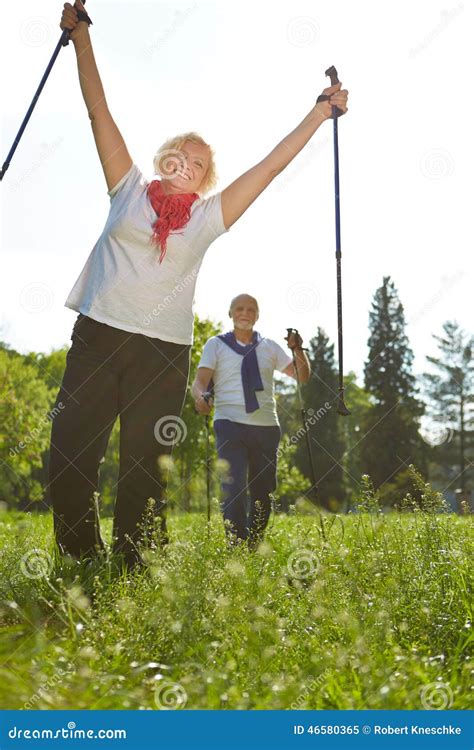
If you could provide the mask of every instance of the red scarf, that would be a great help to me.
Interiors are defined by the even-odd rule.
[[[161,249],[159,260],[160,264],[165,256],[168,236],[171,232],[186,226],[191,216],[191,207],[195,200],[199,198],[198,193],[188,193],[167,195],[164,191],[160,180],[154,180],[147,186],[147,193],[154,211],[158,215],[158,219],[153,225],[153,233],[151,241]]]

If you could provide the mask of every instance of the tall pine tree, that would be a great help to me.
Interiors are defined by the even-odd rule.
[[[368,341],[369,353],[364,369],[366,389],[370,396],[372,407],[364,417],[360,447],[362,463],[365,473],[369,474],[377,488],[386,485],[384,489],[385,502],[390,505],[398,500],[395,492],[390,496],[389,485],[398,486],[397,493],[401,490],[399,473],[406,472],[409,464],[414,463],[420,470],[425,471],[425,453],[419,431],[419,419],[425,408],[418,399],[415,378],[412,372],[413,356],[405,331],[404,311],[394,284],[389,277],[384,277],[382,286],[375,293],[369,319],[370,336]]]
[[[337,413],[338,380],[334,357],[334,344],[330,344],[327,336],[322,329],[318,328],[317,335],[310,340],[308,355],[311,365],[311,377],[308,383],[302,386],[302,394],[307,412],[307,424],[311,443],[313,460],[318,488],[318,500],[321,505],[332,511],[337,511],[344,507],[346,493],[343,479],[342,458],[344,451],[340,418]],[[298,467],[306,477],[311,478],[308,450],[305,439],[300,439],[297,444],[296,461]]]
[[[443,334],[433,336],[438,344],[438,357],[427,356],[434,371],[423,375],[429,402],[429,417],[432,422],[426,432],[426,439],[433,446],[432,457],[440,469],[436,473],[437,478],[443,480],[443,485],[461,489],[462,495],[466,494],[474,478],[473,466],[474,426],[474,361],[473,357],[474,337],[465,333],[455,321],[447,321],[443,326]]]

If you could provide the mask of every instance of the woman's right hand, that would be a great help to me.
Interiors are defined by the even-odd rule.
[[[76,8],[85,11],[85,8],[80,0],[76,0],[74,7],[69,3],[65,3],[61,18],[60,27],[62,30],[66,29],[70,30],[70,39],[74,42],[77,37],[81,35],[88,26],[87,22],[78,20],[77,12]]]

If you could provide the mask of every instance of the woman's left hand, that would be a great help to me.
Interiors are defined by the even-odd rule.
[[[322,94],[329,96],[329,100],[316,103],[315,108],[323,117],[323,119],[328,119],[332,117],[332,107],[335,106],[339,108],[344,115],[348,110],[347,104],[348,96],[348,92],[346,89],[342,89],[342,83],[340,82],[332,86],[324,89]]]

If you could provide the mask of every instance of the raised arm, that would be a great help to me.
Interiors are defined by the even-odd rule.
[[[279,173],[283,171],[286,167],[303,148],[323,122],[331,116],[334,104],[346,113],[348,92],[341,89],[342,83],[338,84],[324,89],[323,93],[332,97],[327,101],[317,103],[297,127],[272,150],[263,160],[243,174],[226,188],[222,193],[222,207],[224,223],[227,229],[238,219]]]
[[[133,163],[123,139],[109,111],[103,87],[95,60],[88,26],[86,22],[78,21],[76,9],[85,10],[81,0],[77,0],[74,7],[69,3],[65,3],[60,25],[62,29],[72,29],[70,36],[76,52],[80,84],[83,96],[91,123],[97,149],[104,173],[108,189],[112,189],[129,170]]]

